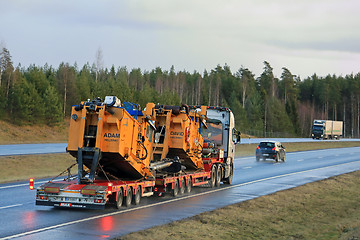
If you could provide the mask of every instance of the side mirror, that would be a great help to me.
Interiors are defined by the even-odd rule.
[[[239,130],[238,132],[235,128],[233,129],[232,140],[235,144],[240,143],[241,139],[241,135],[240,137],[241,134]]]

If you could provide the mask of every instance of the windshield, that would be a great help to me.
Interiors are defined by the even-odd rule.
[[[259,146],[262,148],[268,147],[272,148],[275,147],[275,143],[271,142],[260,142]]]
[[[313,130],[319,130],[319,131],[323,130],[323,126],[318,126],[314,125],[313,128]]]
[[[217,146],[221,146],[222,144],[222,123],[218,120],[207,119],[207,127],[209,128],[203,128],[202,127],[201,132],[202,137],[203,135],[204,141],[208,141],[213,143]]]

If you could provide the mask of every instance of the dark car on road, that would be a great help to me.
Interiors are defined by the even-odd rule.
[[[258,161],[261,159],[265,160],[266,158],[273,159],[277,162],[280,160],[284,162],[285,162],[285,158],[286,152],[285,148],[280,142],[272,141],[261,141],[257,147],[256,152],[256,161]]]

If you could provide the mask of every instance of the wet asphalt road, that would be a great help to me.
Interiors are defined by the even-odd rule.
[[[200,213],[286,189],[295,187],[306,183],[353,171],[360,170],[360,147],[355,148],[333,149],[288,153],[286,163],[276,163],[272,161],[264,161],[256,162],[254,157],[236,158],[235,163],[235,176],[232,185],[221,185],[219,189],[199,188],[194,188],[192,194],[174,198],[168,196],[160,197],[143,198],[140,205],[118,211],[113,208],[109,207],[104,210],[59,209],[45,206],[35,206],[35,192],[28,190],[28,183],[0,184],[0,238],[5,239],[97,239],[110,238],[114,237],[196,215]]]

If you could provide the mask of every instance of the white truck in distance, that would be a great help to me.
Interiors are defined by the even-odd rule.
[[[326,139],[341,139],[339,138],[343,136],[343,121],[320,120],[319,120],[314,120],[312,130],[312,138],[315,139],[321,139],[319,138]]]

